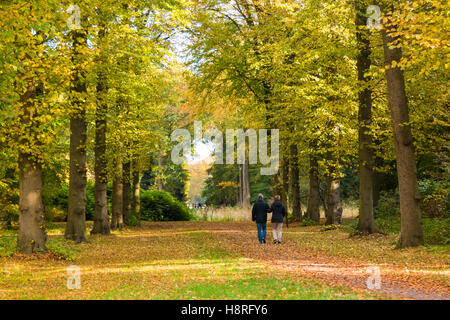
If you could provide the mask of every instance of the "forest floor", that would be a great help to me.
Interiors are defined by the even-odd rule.
[[[48,230],[50,253],[31,256],[16,254],[0,258],[0,299],[450,299],[449,277],[450,273],[449,246],[434,246],[395,250],[395,236],[374,235],[367,237],[351,237],[341,229],[327,230],[321,226],[307,226],[291,225],[283,231],[283,243],[279,245],[272,244],[271,228],[268,223],[268,244],[258,244],[255,225],[250,222],[147,222],[140,226],[113,232],[112,236],[90,236],[88,243],[76,245],[62,239],[64,224],[52,224]],[[69,290],[67,286],[67,267],[73,265],[80,267],[81,289]],[[380,271],[380,289],[368,290],[367,281],[376,266]],[[16,234],[0,230],[0,238],[14,240]]]

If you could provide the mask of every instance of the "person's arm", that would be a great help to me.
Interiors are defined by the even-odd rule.
[[[268,213],[273,212],[273,203],[271,206],[267,208],[267,211]]]
[[[255,209],[255,205],[253,205],[252,212],[252,221],[255,221],[256,219]]]

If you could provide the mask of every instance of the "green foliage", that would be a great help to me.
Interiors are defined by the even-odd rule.
[[[168,193],[164,191],[151,191],[141,190],[141,219],[151,221],[187,221],[191,219],[191,215],[188,208],[183,204],[178,201]]]
[[[50,237],[46,243],[47,251],[57,257],[58,259],[70,261],[74,261],[81,249],[76,245],[72,242],[67,240],[62,236],[56,236],[54,237]],[[0,257],[9,257],[18,251],[17,245],[17,236],[0,236]]]
[[[305,226],[310,226],[318,224],[313,220],[309,218],[304,218],[300,223],[300,225]]]
[[[128,219],[126,223],[127,225],[132,226],[138,226],[140,225],[140,221],[135,215],[131,215]]]
[[[68,185],[63,185],[56,189],[55,189],[50,192],[43,192],[43,201],[45,208],[46,220],[50,222],[62,222],[66,221],[67,217],[68,209],[68,200],[69,190]],[[95,204],[95,185],[92,181],[88,181],[86,189],[86,220],[93,220],[94,216]],[[109,203],[111,198],[111,184],[108,184],[107,189],[107,193]]]
[[[82,249],[71,241],[66,240],[63,236],[57,236],[55,237],[50,237],[47,242],[46,247],[47,245],[47,250],[57,257],[57,258],[62,260],[73,261],[76,259],[77,255]]]
[[[419,190],[421,194],[422,199],[421,203],[421,207],[422,211],[426,213],[431,217],[450,217],[450,181],[446,180],[425,179],[420,181],[419,182]]]
[[[398,192],[392,193],[383,192],[380,198],[378,207],[375,210],[375,224],[378,229],[388,234],[399,234],[401,227],[401,221],[399,207],[399,201]],[[436,217],[428,215],[424,210],[422,213],[422,222],[425,244],[450,244],[450,218],[446,217]],[[433,186],[440,185],[439,183],[422,182],[419,183],[422,195],[433,194],[431,190],[435,190]]]
[[[158,164],[155,157],[151,157],[151,163],[155,170],[152,169],[145,171],[141,180],[141,189],[150,190],[157,187],[157,181],[159,174],[162,180],[163,190],[169,193],[179,201],[184,202],[187,200],[187,190],[189,179],[189,173],[186,168],[186,164],[174,164],[169,157],[165,157],[162,162],[162,171],[160,174],[157,169]]]
[[[399,199],[398,190],[393,190],[391,191],[384,191],[380,193],[380,197],[378,202],[378,206],[374,210],[374,215],[375,219],[380,217],[393,216],[400,216],[399,205]]]
[[[3,257],[9,257],[13,255],[17,250],[17,240],[16,236],[1,236],[0,239],[0,258]]]
[[[269,199],[273,197],[273,192],[271,186],[271,176],[262,176],[260,173],[260,167],[255,165],[250,165],[249,171],[250,179],[250,187],[251,203],[257,202],[256,201],[259,193],[262,193],[264,195],[265,199]]]
[[[238,182],[238,166],[231,165],[213,164],[207,171],[209,176],[206,180],[204,189],[202,191],[202,197],[204,197],[207,205],[218,206],[224,205],[227,206],[235,206],[237,203],[237,196],[239,188]]]

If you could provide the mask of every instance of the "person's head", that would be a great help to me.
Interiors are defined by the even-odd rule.
[[[280,201],[281,198],[280,195],[275,195],[275,199],[276,201]]]
[[[258,196],[259,201],[260,200],[263,200],[264,196],[263,198],[263,194],[260,193]]]

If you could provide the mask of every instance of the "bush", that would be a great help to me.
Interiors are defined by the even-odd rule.
[[[62,237],[50,237],[46,244],[48,251],[55,255],[58,259],[70,261],[74,261],[78,253],[80,252],[81,248],[76,245],[71,241],[65,239],[61,236]]]
[[[0,239],[0,258],[3,257],[9,257],[13,255],[17,250],[17,237],[15,236],[1,236]]]
[[[300,223],[301,226],[307,226],[318,225],[318,223],[311,219],[307,217],[305,217]]]
[[[186,221],[191,220],[191,215],[189,209],[185,205],[174,199],[171,195],[166,192],[162,191],[149,191],[141,190],[141,219],[149,221]]]
[[[131,215],[128,219],[126,223],[129,226],[138,226],[140,225],[140,221],[139,220],[135,215]]]
[[[375,219],[382,217],[391,217],[400,216],[400,206],[398,190],[393,191],[383,191],[380,193],[380,197],[376,208],[374,208],[374,215]]]
[[[62,185],[57,191],[53,191],[50,193],[43,193],[43,200],[45,208],[45,216],[47,221],[62,222],[67,220],[68,209],[68,205],[69,189],[67,185]],[[94,183],[88,182],[86,189],[86,220],[93,220],[94,214],[95,199],[94,196]]]
[[[59,259],[64,260],[70,261],[74,261],[77,255],[81,249],[71,241],[65,240],[63,236],[59,236],[57,237],[49,237],[46,243],[47,250]],[[12,236],[4,236],[0,237],[0,257],[9,257],[18,252],[17,241],[17,236],[16,235]]]
[[[438,181],[431,179],[425,179],[418,182],[419,190],[422,198],[421,203],[421,210],[431,217],[450,217],[450,182],[446,180]]]
[[[380,196],[378,207],[374,211],[376,228],[388,234],[398,234],[401,229],[401,222],[399,206],[399,200],[398,191],[389,193],[385,192]],[[448,214],[440,214],[436,218],[436,211],[432,211],[431,213],[423,208],[423,200],[422,203],[422,223],[424,238],[424,242],[427,244],[450,244],[450,218],[448,218]],[[434,183],[421,181],[419,184],[419,189],[421,193],[422,199],[430,199],[431,195],[436,195],[436,190],[439,190]],[[445,201],[440,202],[444,203]]]

